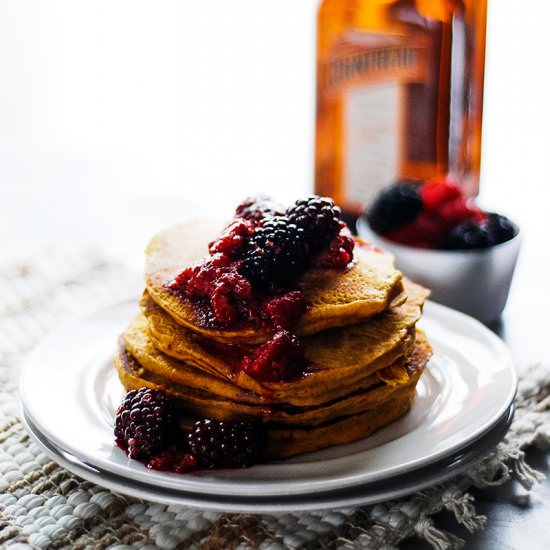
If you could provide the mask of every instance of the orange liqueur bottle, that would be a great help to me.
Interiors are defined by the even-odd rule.
[[[461,181],[470,195],[478,189],[481,148],[481,121],[485,46],[486,0],[323,0],[318,15],[317,95],[315,170],[316,193],[331,196],[352,216],[356,217],[374,192],[397,179],[423,179],[449,174]]]

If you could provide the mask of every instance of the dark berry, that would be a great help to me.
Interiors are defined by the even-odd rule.
[[[253,354],[244,357],[241,366],[242,370],[255,379],[261,381],[280,382],[290,380],[297,377],[304,372],[306,364],[303,347],[299,339],[293,334],[285,330],[280,330],[267,342],[257,347]]]
[[[244,255],[240,272],[251,281],[254,287],[270,293],[275,288],[289,284],[292,279],[307,267],[309,258],[308,249],[303,229],[289,222],[288,218],[283,216],[267,219],[261,227],[257,227],[254,235],[250,243],[249,249]]]
[[[243,421],[232,423],[207,419],[196,421],[188,437],[188,442],[190,450],[196,458],[199,466],[203,468],[215,468],[248,467],[258,462],[262,455],[264,443],[264,433],[260,426],[251,422]]]
[[[167,395],[163,391],[149,389],[144,387],[139,390],[133,390],[127,393],[122,403],[116,412],[114,433],[119,443],[127,449],[130,458],[147,458],[164,447],[177,430],[177,424],[172,405]]]
[[[466,221],[456,226],[449,234],[446,247],[450,249],[463,250],[485,248],[491,246],[492,244],[489,232],[486,224],[473,221]]]
[[[291,207],[287,209],[287,215],[290,223],[303,230],[307,243],[312,253],[316,253],[326,248],[331,241],[339,233],[341,226],[341,211],[330,198],[315,196],[299,200]]]
[[[419,188],[417,182],[407,181],[401,181],[385,188],[377,194],[366,210],[366,218],[372,230],[381,235],[385,235],[414,220],[421,213],[423,206],[423,202],[419,192]]]
[[[235,217],[249,220],[255,223],[261,223],[266,218],[282,215],[285,209],[270,197],[265,195],[259,195],[257,196],[248,198],[238,206],[235,213]]]
[[[487,228],[492,244],[496,245],[508,241],[517,235],[517,227],[505,216],[494,213],[489,213],[487,216]]]

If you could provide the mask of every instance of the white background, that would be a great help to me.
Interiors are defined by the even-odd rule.
[[[147,238],[155,229],[193,215],[229,214],[237,201],[246,195],[263,190],[287,200],[310,191],[312,178],[315,16],[316,0],[252,0],[168,1],[74,0],[60,1],[0,0],[0,234],[2,253],[38,242],[93,242],[139,262]],[[525,234],[524,254],[548,259],[531,235],[549,234],[550,202],[550,123],[548,63],[550,48],[550,3],[545,0],[490,0],[484,127],[484,155],[481,200],[488,209],[505,211],[521,224]]]

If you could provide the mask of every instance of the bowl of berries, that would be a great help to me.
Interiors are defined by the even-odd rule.
[[[521,236],[518,226],[505,216],[481,209],[472,198],[466,197],[459,184],[447,177],[425,181],[399,181],[385,188],[374,197],[359,220],[357,226],[360,237],[380,246],[394,254],[398,268],[406,275],[431,289],[433,300],[467,313],[487,324],[498,320],[506,303],[520,247]]]

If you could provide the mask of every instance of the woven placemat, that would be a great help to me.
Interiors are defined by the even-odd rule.
[[[513,424],[506,437],[493,452],[465,474],[445,483],[402,499],[371,506],[325,512],[272,515],[225,514],[146,502],[118,495],[71,474],[46,457],[30,439],[18,418],[17,381],[19,369],[26,355],[41,338],[64,320],[127,296],[131,290],[139,291],[140,277],[95,251],[70,255],[49,251],[31,259],[21,258],[0,264],[0,544],[2,548],[56,548],[169,549],[179,548],[224,549],[340,548],[344,549],[367,548],[392,549],[411,535],[427,540],[436,549],[461,548],[464,541],[435,524],[433,516],[444,509],[450,511],[458,523],[472,532],[483,527],[487,518],[476,514],[473,497],[467,490],[503,484],[515,477],[528,489],[543,476],[526,465],[523,450],[532,445],[544,448],[550,447],[550,367],[536,365],[521,379]]]

